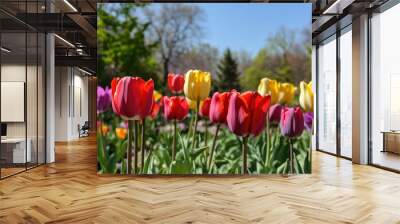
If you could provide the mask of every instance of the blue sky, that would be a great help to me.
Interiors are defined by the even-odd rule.
[[[242,3],[229,4],[196,4],[204,10],[206,19],[203,23],[204,33],[203,40],[220,49],[221,51],[228,47],[234,50],[246,50],[252,55],[257,54],[258,50],[265,46],[268,36],[272,35],[282,26],[293,29],[300,30],[306,27],[311,27],[311,4],[291,4]]]

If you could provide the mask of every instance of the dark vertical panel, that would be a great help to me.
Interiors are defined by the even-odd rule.
[[[25,78],[24,99],[24,111],[25,131],[25,170],[27,170],[27,149],[28,145],[27,138],[27,131],[28,133],[27,126],[27,84],[28,62],[28,27],[26,23],[25,24]],[[26,0],[25,3],[25,21],[27,21],[27,3],[28,1]]]
[[[44,65],[44,115],[45,113],[44,118],[44,148],[45,146],[44,153],[44,162],[46,165],[47,161],[47,147],[48,143],[47,134],[47,124],[48,126],[47,119],[47,81],[48,77],[47,70],[47,46],[48,40],[47,42],[48,34],[46,31],[44,34],[44,55],[43,57],[45,62]],[[45,3],[45,13],[48,13],[49,4],[49,0],[45,0],[44,5]]]
[[[2,53],[0,49],[0,125],[2,124],[1,119],[1,89],[2,73],[1,74],[2,66]],[[0,144],[0,179],[2,179],[2,175],[1,170],[2,172],[2,165],[3,167],[1,160],[2,162],[2,155],[1,157],[2,148],[2,144]],[[0,48],[2,45],[2,23],[0,23]]]
[[[319,45],[317,44],[315,49],[316,49],[315,61],[316,65],[316,79],[315,83],[316,87],[316,107],[314,111],[315,111],[315,116],[314,120],[316,124],[316,133],[315,131],[316,139],[316,148],[318,151],[319,147],[319,123],[318,119],[319,113],[319,91]]]
[[[336,34],[336,154],[341,157],[341,117],[340,110],[341,96],[340,87],[341,77],[340,48],[340,42],[341,32],[338,26]]]
[[[372,11],[368,12],[368,19],[367,44],[368,48],[367,59],[367,67],[368,65],[367,74],[368,91],[367,100],[367,104],[368,109],[367,113],[368,125],[367,123],[368,133],[368,164],[372,164],[373,163],[372,132],[372,94],[372,85],[371,81],[372,79],[371,75],[372,68],[371,64],[372,48],[372,32],[371,25],[372,15]]]
[[[39,162],[39,32],[36,32],[36,50],[37,56],[36,54],[37,59],[36,64],[36,146],[36,166],[38,166]],[[39,13],[39,1],[37,0],[36,3],[36,13]]]

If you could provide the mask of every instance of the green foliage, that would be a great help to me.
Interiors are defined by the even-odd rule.
[[[232,133],[226,128],[221,128],[218,138],[212,166],[208,170],[207,166],[213,135],[209,133],[208,141],[205,144],[204,132],[204,128],[199,127],[200,132],[197,136],[198,145],[191,151],[192,132],[184,128],[180,131],[178,136],[176,160],[172,161],[172,135],[171,128],[161,117],[154,120],[147,120],[146,137],[146,157],[144,167],[142,174],[241,174],[242,166],[242,158],[241,139]],[[248,158],[248,166],[250,174],[284,174],[289,172],[289,142],[287,138],[281,136],[279,127],[271,127],[269,143],[267,132],[261,133],[258,137],[249,139],[248,144],[249,151]],[[102,116],[103,122],[109,124],[110,130],[105,136],[98,132],[97,136],[99,173],[125,173],[126,167],[126,155],[127,141],[118,139],[115,135],[114,129],[120,126],[120,118],[109,116]],[[310,142],[310,134],[305,131],[302,136],[293,140],[293,146],[295,154],[295,169],[296,173],[311,173]],[[190,123],[188,118],[180,124],[187,127]]]
[[[302,80],[310,80],[311,76],[311,44],[309,40],[303,43],[296,40],[296,32],[293,30],[289,30],[285,28],[281,28],[277,33],[268,39],[266,46],[260,50],[250,65],[244,70],[244,74],[240,78],[240,84],[243,89],[248,90],[257,89],[260,79],[267,77],[278,80],[280,82],[288,82],[297,84]]]
[[[98,26],[97,33],[99,49],[98,64],[98,70],[99,84],[105,86],[109,84],[113,76],[125,76],[127,75],[140,76],[147,79],[150,78],[157,80],[158,65],[154,56],[154,52],[157,46],[157,42],[148,43],[144,36],[149,27],[149,23],[142,23],[135,13],[136,9],[145,6],[136,4],[121,4],[117,7],[113,7],[109,5],[100,4],[98,8]]]
[[[218,66],[218,70],[217,75],[218,80],[216,84],[216,89],[220,90],[221,91],[228,91],[232,89],[236,89],[236,90],[240,91],[239,81],[238,79],[239,77],[238,64],[234,57],[233,56],[229,48],[224,52],[224,53],[223,57],[220,62]]]
[[[269,70],[265,64],[265,62],[267,59],[267,50],[265,49],[261,49],[253,61],[251,65],[251,66],[246,69],[244,74],[240,77],[240,84],[243,90],[252,90],[257,89],[260,80],[265,77],[270,77],[274,74],[270,71]]]

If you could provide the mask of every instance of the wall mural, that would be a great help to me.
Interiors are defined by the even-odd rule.
[[[313,94],[311,84],[311,59],[310,4],[155,4],[109,4],[98,4],[98,37],[99,43],[97,105],[98,120],[97,124],[98,174],[131,174],[138,175],[161,174],[302,174],[311,172],[311,139],[313,127]],[[292,19],[297,16],[299,27],[287,28],[291,21],[281,19],[285,13]],[[271,28],[271,20],[277,23]],[[291,10],[297,10],[295,16]]]

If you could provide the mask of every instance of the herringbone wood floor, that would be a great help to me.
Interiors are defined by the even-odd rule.
[[[381,223],[400,223],[400,175],[367,166],[352,165],[349,161],[316,152],[313,158],[313,175],[285,177],[280,176],[228,177],[101,177],[96,175],[96,146],[94,138],[87,138],[81,141],[57,145],[57,163],[40,167],[10,178],[0,181],[0,223],[173,223]]]

